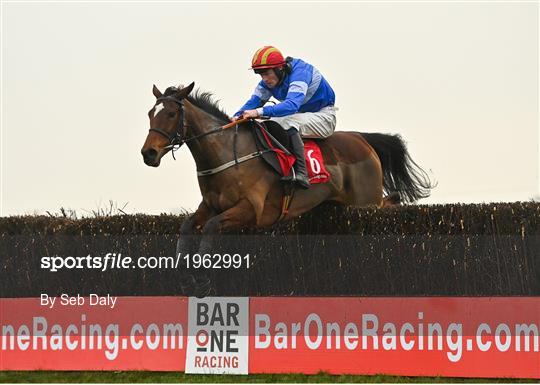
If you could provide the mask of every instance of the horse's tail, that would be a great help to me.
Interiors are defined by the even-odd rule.
[[[428,197],[433,186],[426,172],[416,163],[412,159],[409,154],[405,144],[400,135],[394,135],[375,133],[360,133],[373,148],[377,154],[381,163],[383,174],[383,187],[387,194],[394,192],[398,192],[405,202],[413,202],[419,199]]]

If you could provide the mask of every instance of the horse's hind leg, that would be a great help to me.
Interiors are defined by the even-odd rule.
[[[377,157],[371,157],[353,164],[344,164],[340,166],[340,170],[342,177],[342,186],[336,200],[345,204],[360,207],[374,205],[381,208],[384,204],[383,199],[383,176],[381,167]]]
[[[332,191],[329,186],[322,184],[314,184],[307,190],[295,190],[293,198],[287,214],[284,219],[287,220],[291,219],[314,208],[323,202],[329,200],[332,195]]]

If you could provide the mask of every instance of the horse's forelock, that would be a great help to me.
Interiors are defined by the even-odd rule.
[[[173,86],[171,86],[167,88],[164,93],[164,96],[170,96],[176,93],[182,88],[181,86],[177,87]]]

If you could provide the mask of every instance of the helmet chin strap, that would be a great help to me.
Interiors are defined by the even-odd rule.
[[[286,58],[286,63],[280,68],[274,68],[274,72],[278,78],[279,80],[277,85],[281,85],[281,84],[285,78],[290,73],[292,69],[292,65],[290,63],[292,60],[291,56]]]
[[[278,78],[279,82],[278,80],[277,86],[281,85],[286,76],[286,73],[284,69],[280,68],[275,68],[273,69],[275,74]]]

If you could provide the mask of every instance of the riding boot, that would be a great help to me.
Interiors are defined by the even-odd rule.
[[[290,128],[287,132],[290,139],[290,143],[291,151],[296,158],[291,175],[282,178],[281,180],[284,182],[292,182],[296,183],[301,187],[307,190],[310,186],[305,160],[304,145],[300,134],[296,128]]]

